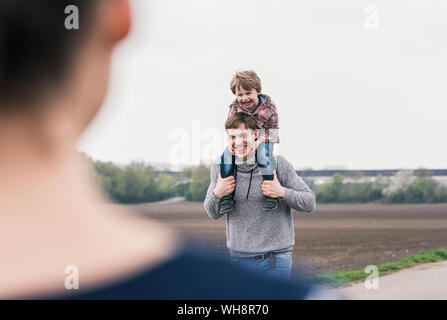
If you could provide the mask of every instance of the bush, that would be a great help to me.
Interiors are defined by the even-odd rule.
[[[319,203],[362,203],[376,201],[380,200],[382,197],[382,192],[384,188],[384,185],[380,179],[374,182],[367,182],[363,183],[357,182],[343,183],[343,176],[339,174],[335,174],[332,178],[331,182],[326,184],[313,186],[316,193],[316,196]]]
[[[188,191],[186,195],[186,199],[190,201],[204,201],[206,194],[208,188],[210,183],[210,168],[204,165],[200,165],[194,169],[192,173],[191,180]]]
[[[182,190],[176,189],[176,180],[172,175],[165,173],[160,173],[157,178],[153,166],[135,162],[122,167],[109,162],[105,163],[103,162],[90,160],[90,164],[94,170],[96,179],[103,188],[110,196],[114,200],[121,203],[137,203],[157,201],[165,199],[176,195]]]

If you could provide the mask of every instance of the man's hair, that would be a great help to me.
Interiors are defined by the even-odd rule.
[[[258,129],[256,120],[248,114],[240,112],[232,114],[226,121],[225,124],[225,128],[226,130],[231,129],[237,129],[240,124],[244,124],[246,129],[250,129],[254,131]]]
[[[91,30],[99,0],[0,0],[0,111],[14,111],[12,110],[3,110],[11,101],[16,109],[41,97],[49,89],[54,89],[66,79],[67,74],[82,41]],[[65,26],[65,21],[69,14],[65,13],[65,8],[70,5],[77,6],[79,13],[79,29],[67,30]]]
[[[257,74],[253,71],[252,70],[248,70],[248,71],[237,72],[231,81],[230,87],[233,94],[236,94],[236,89],[240,87],[241,87],[245,90],[249,91],[253,89],[254,89],[260,93],[262,89],[261,85],[261,81]]]

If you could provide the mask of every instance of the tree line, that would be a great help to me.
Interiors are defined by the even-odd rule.
[[[188,167],[175,174],[168,172],[157,172],[153,166],[138,161],[127,165],[118,165],[111,162],[95,161],[84,155],[96,180],[113,200],[123,204],[138,203],[158,201],[174,197],[183,197],[190,201],[204,201],[210,181],[210,166],[202,165],[194,167]],[[315,193],[318,203],[366,203],[370,202],[385,203],[438,203],[447,202],[447,187],[434,180],[429,171],[422,169],[413,171],[409,170],[400,171],[389,181],[379,176],[375,181],[363,182],[359,180],[348,180],[341,174],[334,174],[329,182],[321,184],[315,184],[311,179],[303,178],[309,186]]]
[[[83,154],[90,168],[90,171],[99,184],[114,201],[125,204],[150,202],[159,201],[174,197],[184,197],[190,201],[203,201],[210,181],[210,172],[208,167],[204,165],[184,168],[180,173],[174,174],[167,172],[157,172],[154,167],[143,162],[133,162],[127,165],[118,165],[112,162],[108,162],[96,161]]]
[[[396,173],[393,179],[387,180],[384,177],[378,176],[375,181],[367,182],[346,182],[344,176],[338,173],[333,175],[330,182],[321,184],[315,184],[308,180],[308,184],[316,194],[317,202],[322,203],[365,203],[369,202],[398,204],[399,203],[447,203],[447,187],[443,185],[434,179],[429,171],[425,169],[419,169],[417,170],[403,170]]]

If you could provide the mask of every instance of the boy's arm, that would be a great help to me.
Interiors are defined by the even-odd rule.
[[[235,104],[234,103],[230,105],[229,108],[229,112],[227,118],[228,118],[233,114],[237,112],[237,109]]]
[[[213,192],[217,182],[219,166],[218,164],[214,164],[211,166],[210,175],[211,181],[209,187],[207,191],[206,197],[204,201],[204,207],[206,212],[210,218],[216,220],[223,216],[225,214],[220,214],[219,211],[219,202],[221,198],[217,197]]]
[[[310,213],[315,210],[316,204],[316,199],[314,193],[296,173],[292,165],[288,161],[284,159],[282,166],[278,170],[280,177],[282,186],[285,190],[285,194],[283,200],[293,209],[297,211]]]

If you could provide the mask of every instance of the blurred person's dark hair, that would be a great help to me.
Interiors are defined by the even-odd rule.
[[[98,6],[98,0],[0,0],[0,102],[0,113],[7,112],[26,112],[38,105],[37,100],[46,94],[51,94],[51,90],[57,90],[64,82],[74,61],[78,50],[94,24],[95,11]],[[64,9],[71,4],[79,9],[80,28],[75,30],[67,30],[64,23],[67,16]]]

